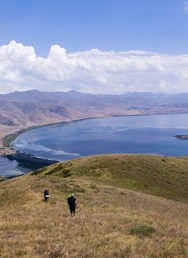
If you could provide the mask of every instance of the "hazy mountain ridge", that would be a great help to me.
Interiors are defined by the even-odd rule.
[[[19,125],[23,126],[27,126],[73,120],[77,119],[121,115],[161,114],[168,113],[184,113],[188,112],[188,93],[171,95],[173,94],[143,92],[143,93],[136,92],[132,93],[127,93],[123,95],[100,95],[84,94],[76,91],[62,92],[42,92],[35,90],[24,92],[12,92],[14,93],[0,95],[0,124],[11,126]]]

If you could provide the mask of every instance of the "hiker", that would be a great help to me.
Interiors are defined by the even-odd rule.
[[[68,203],[71,215],[72,216],[76,215],[75,214],[75,211],[77,206],[76,201],[76,197],[75,199],[74,194],[70,194],[72,195],[68,195],[67,198],[67,203]]]
[[[44,198],[47,203],[49,197],[50,197],[48,189],[45,189],[44,192]]]

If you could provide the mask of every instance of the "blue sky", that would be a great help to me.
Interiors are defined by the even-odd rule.
[[[188,53],[188,13],[185,12],[185,1],[179,0],[5,0],[0,0],[0,45],[8,43],[12,40],[23,43],[25,45],[32,45],[35,49],[38,55],[47,55],[51,45],[57,44],[66,48],[68,52],[82,51],[97,48],[103,50],[112,50],[116,51],[129,50],[144,50],[157,52],[178,54],[181,53]]]
[[[7,91],[30,89],[34,86],[42,90],[64,90],[75,89],[85,92],[98,93],[123,93],[129,91],[155,91],[158,84],[158,91],[188,91],[185,86],[187,78],[185,74],[188,60],[184,58],[188,51],[188,1],[180,0],[5,0],[0,0],[0,69],[0,76],[5,79],[0,80],[0,93],[4,92],[2,86],[7,85]],[[57,75],[45,77],[45,72],[53,71],[58,63],[59,54],[62,58],[61,69]],[[13,64],[9,65],[8,76],[5,72],[5,55]],[[105,67],[107,62],[114,66],[108,79],[108,72],[110,68]],[[12,69],[14,62],[23,68],[16,67],[16,72]],[[161,81],[156,80],[159,74],[155,72],[160,72]],[[184,75],[181,74],[179,67],[183,67]],[[146,77],[150,74],[154,71],[147,82]],[[79,73],[83,74],[83,82],[79,76]],[[156,59],[158,67],[153,67]],[[134,77],[139,74],[137,83]],[[168,55],[171,60],[163,59]],[[139,82],[145,85],[139,88]],[[106,87],[113,80],[113,85]],[[174,72],[177,68],[178,72],[176,76]],[[29,69],[24,67],[27,62]],[[90,51],[93,49],[100,51],[98,52]],[[120,67],[123,62],[125,67]],[[182,56],[183,61],[178,59]],[[23,51],[26,56],[23,58]],[[38,66],[38,70],[33,68]],[[153,63],[149,62],[152,58]],[[33,62],[28,64],[29,60]],[[49,58],[51,63],[49,66]],[[92,69],[96,74],[92,73]]]

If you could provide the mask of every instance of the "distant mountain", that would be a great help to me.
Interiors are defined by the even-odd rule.
[[[173,94],[142,92],[144,93],[137,92],[120,95],[102,95],[84,94],[76,91],[62,92],[42,92],[35,90],[23,92],[18,91],[8,94],[0,95],[0,124],[10,126],[22,126],[26,127],[36,125],[87,118],[111,116],[128,115],[142,115],[172,113],[188,113],[188,93],[171,95]]]

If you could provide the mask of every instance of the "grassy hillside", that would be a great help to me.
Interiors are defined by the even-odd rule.
[[[188,194],[188,158],[174,158],[144,155],[102,155],[73,160],[51,166],[21,177],[5,181],[0,183],[0,257],[9,258],[22,257],[27,258],[84,257],[122,257],[139,258],[188,257],[188,224],[187,220],[188,212],[187,198]],[[70,217],[65,196],[70,193],[74,193],[77,199],[78,207],[75,217]],[[49,189],[51,195],[48,203],[43,202],[43,192],[45,188]]]
[[[92,156],[56,164],[50,167],[38,170],[33,173],[33,175],[56,175],[62,177],[76,176],[92,178],[96,183],[101,182],[115,186],[126,188],[152,194],[161,196],[180,201],[188,202],[188,158],[167,157],[152,155],[133,155],[116,154],[112,155],[104,155]]]

